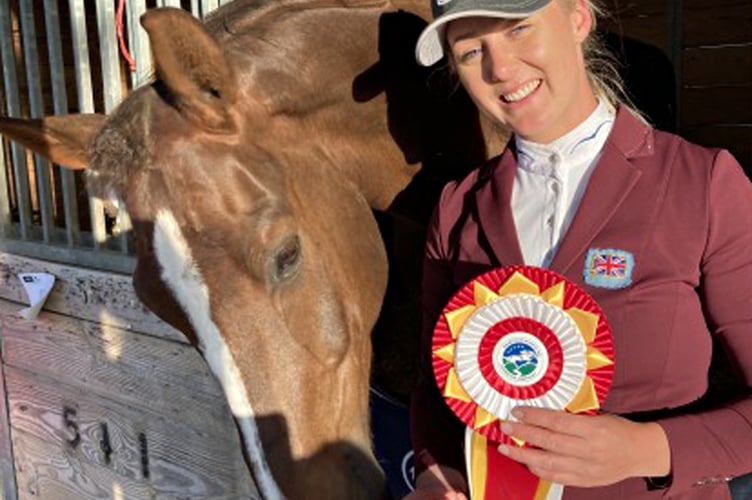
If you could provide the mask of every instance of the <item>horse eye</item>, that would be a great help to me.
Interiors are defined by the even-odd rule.
[[[281,282],[289,279],[294,276],[298,269],[301,260],[300,243],[299,238],[296,236],[285,242],[274,256],[273,267],[273,278],[275,282]]]

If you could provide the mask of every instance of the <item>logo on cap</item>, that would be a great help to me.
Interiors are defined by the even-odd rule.
[[[451,2],[453,0],[436,0],[436,5],[439,6],[443,6]]]

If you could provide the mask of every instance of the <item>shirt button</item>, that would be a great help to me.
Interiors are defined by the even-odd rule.
[[[553,226],[554,222],[554,217],[553,215],[549,216],[545,223],[550,227]]]

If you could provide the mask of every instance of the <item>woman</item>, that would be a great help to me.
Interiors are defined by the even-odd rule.
[[[422,343],[421,378],[411,404],[413,445],[420,460],[416,462],[417,488],[408,498],[468,498],[462,449],[464,426],[444,404],[432,376],[430,347],[431,331],[444,305],[456,290],[482,272],[501,266],[524,264],[551,268],[584,288],[602,306],[612,328],[616,350],[615,380],[599,416],[584,416],[543,409],[519,408],[503,430],[535,447],[500,447],[500,452],[521,463],[543,479],[564,485],[564,499],[728,499],[728,479],[752,470],[752,396],[718,409],[700,409],[695,402],[706,392],[712,335],[722,344],[750,388],[752,380],[752,186],[729,152],[701,148],[673,135],[654,130],[618,97],[591,41],[596,9],[590,0],[434,0],[434,20],[421,35],[416,51],[419,63],[430,66],[446,54],[458,78],[482,113],[515,132],[505,151],[461,181],[446,185],[429,230],[423,279],[426,316]],[[620,273],[597,277],[592,269],[594,253],[625,263]]]

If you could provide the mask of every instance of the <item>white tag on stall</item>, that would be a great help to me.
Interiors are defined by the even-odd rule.
[[[54,275],[47,273],[19,273],[18,276],[22,283],[29,299],[30,303],[30,307],[22,309],[19,313],[24,319],[35,319],[39,313],[54,285],[55,281]]]

